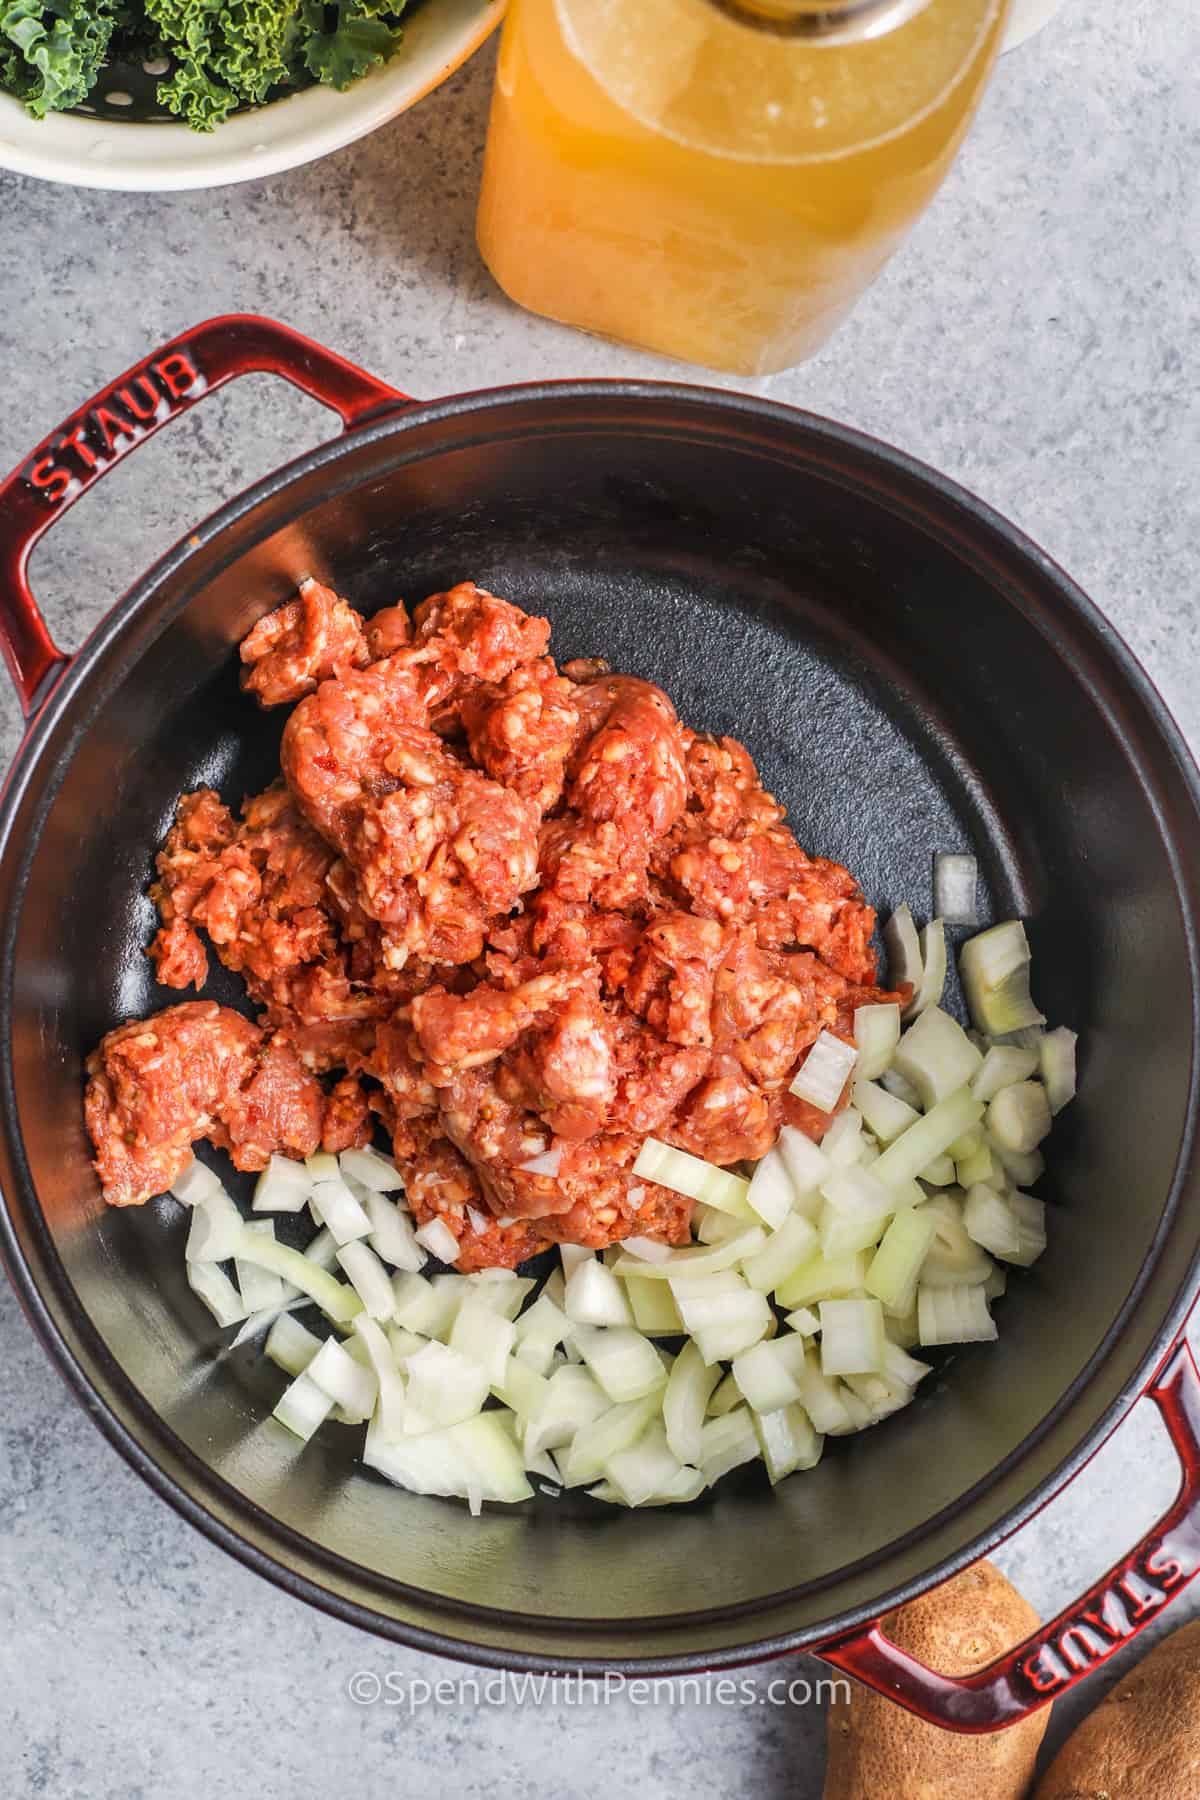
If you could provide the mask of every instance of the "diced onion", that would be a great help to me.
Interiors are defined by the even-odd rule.
[[[478,1508],[484,1501],[514,1503],[530,1498],[534,1492],[526,1477],[521,1454],[500,1410],[489,1410],[447,1428],[416,1435],[405,1434],[398,1442],[387,1442],[374,1427],[368,1432],[363,1461],[398,1485],[414,1493],[464,1498]]]
[[[963,944],[960,951],[960,971],[971,1017],[978,1030],[994,1038],[1025,1028],[1046,1023],[1030,996],[1030,952],[1023,924],[1018,920],[1009,920],[994,926]]]
[[[1051,1114],[1046,1092],[1039,1082],[1029,1081],[1002,1088],[989,1103],[987,1111],[987,1130],[990,1138],[1000,1149],[1022,1154],[1033,1152],[1051,1130]]]
[[[394,1164],[372,1148],[350,1148],[341,1152],[338,1161],[342,1178],[349,1178],[368,1190],[384,1194],[402,1190],[405,1184]]]
[[[685,1331],[672,1293],[666,1281],[645,1279],[643,1274],[623,1276],[626,1293],[632,1310],[634,1323],[638,1330],[649,1336],[667,1336],[680,1335]]]
[[[955,1019],[939,1008],[930,1008],[902,1035],[892,1064],[917,1090],[923,1107],[928,1109],[951,1093],[971,1082],[981,1066],[982,1056]]]
[[[611,1457],[634,1444],[659,1411],[660,1401],[657,1391],[640,1399],[616,1404],[581,1426],[568,1441],[569,1445],[563,1465],[564,1484],[569,1487],[584,1485],[598,1478]]]
[[[425,1248],[417,1242],[416,1232],[409,1214],[401,1209],[381,1191],[363,1186],[357,1195],[367,1215],[371,1229],[366,1241],[377,1257],[392,1267],[418,1273],[426,1261]],[[347,1180],[358,1180],[352,1176],[348,1176]]]
[[[921,1094],[912,1083],[893,1067],[889,1067],[880,1078],[880,1086],[918,1111],[922,1105]]]
[[[478,1290],[467,1294],[461,1302],[449,1335],[449,1346],[483,1368],[492,1387],[503,1378],[505,1368],[516,1341],[516,1328],[514,1323],[499,1316]]]
[[[250,1313],[277,1311],[290,1297],[279,1275],[241,1257],[236,1257],[234,1264],[238,1286],[244,1303]],[[274,1228],[271,1221],[245,1221],[243,1228],[245,1232],[259,1234],[274,1240]]]
[[[662,1408],[668,1445],[680,1464],[696,1464],[699,1456],[701,1431],[710,1397],[721,1376],[719,1368],[706,1366],[695,1343],[690,1340],[683,1348],[671,1369],[663,1396]]]
[[[1008,1203],[1016,1221],[1019,1241],[1017,1251],[1008,1255],[1005,1260],[1023,1266],[1030,1266],[1044,1251],[1047,1241],[1044,1204],[1032,1195],[1016,1191],[1008,1195]]]
[[[299,1213],[308,1203],[313,1184],[311,1176],[304,1163],[295,1161],[277,1154],[271,1154],[267,1167],[257,1178],[251,1210],[258,1213]]]
[[[635,1401],[657,1391],[665,1384],[666,1374],[654,1346],[631,1327],[576,1325],[572,1337],[588,1368],[612,1401],[616,1403]]]
[[[783,1126],[775,1147],[786,1167],[794,1185],[799,1210],[805,1210],[803,1203],[807,1197],[814,1195],[830,1169],[829,1158],[819,1146],[795,1127]]]
[[[558,1177],[563,1153],[561,1145],[555,1145],[549,1149],[516,1166],[523,1172],[554,1179]]]
[[[922,1285],[918,1290],[917,1300],[920,1341],[923,1346],[994,1340],[999,1333],[991,1317],[982,1285],[932,1288]]]
[[[432,1340],[406,1361],[408,1408],[413,1409],[435,1429],[451,1426],[479,1414],[491,1386],[487,1370],[459,1351]]]
[[[282,1314],[274,1322],[264,1344],[264,1354],[288,1375],[297,1376],[303,1372],[321,1347],[321,1339],[288,1314]]]
[[[897,988],[906,983],[910,985],[915,996],[924,971],[917,930],[908,904],[903,904],[894,910],[884,929],[883,935],[888,957],[888,977],[890,986]]]
[[[379,1256],[364,1241],[355,1241],[344,1246],[338,1251],[337,1260],[362,1301],[364,1310],[373,1321],[388,1321],[394,1316],[395,1296],[391,1281]]]
[[[991,1045],[987,1051],[982,1064],[971,1083],[972,1089],[978,1099],[987,1103],[1003,1088],[1026,1080],[1038,1071],[1038,1055],[1036,1051],[1008,1045]]]
[[[338,1159],[335,1154],[324,1151],[318,1151],[309,1155],[305,1160],[305,1166],[313,1183],[338,1179],[340,1174]]]
[[[370,1220],[365,1210],[340,1175],[332,1179],[315,1181],[311,1191],[309,1204],[315,1218],[329,1230],[339,1246],[367,1237],[371,1230]]]
[[[790,1275],[813,1255],[817,1246],[817,1233],[811,1222],[796,1213],[788,1216],[778,1230],[773,1233],[761,1247],[743,1259],[743,1273],[748,1285],[764,1293],[772,1292],[785,1282]]]
[[[368,1419],[373,1411],[378,1391],[378,1382],[373,1370],[366,1368],[334,1338],[328,1338],[307,1366],[305,1375],[348,1414],[359,1420]]]
[[[824,1027],[808,1052],[804,1062],[790,1086],[790,1093],[831,1114],[836,1107],[857,1060],[858,1051]]]
[[[750,1209],[765,1223],[774,1228],[781,1226],[792,1210],[796,1192],[787,1166],[776,1146],[759,1161],[751,1179],[747,1197]]]
[[[909,1006],[904,1017],[915,1019],[932,1007],[939,1005],[943,996],[947,974],[947,958],[944,921],[936,917],[923,928],[920,937],[922,960],[922,974],[920,982]]]
[[[403,1436],[406,1406],[404,1382],[396,1365],[388,1339],[379,1325],[364,1314],[355,1321],[355,1333],[366,1353],[377,1382],[377,1393],[373,1429],[384,1442],[396,1442]]]
[[[918,1112],[874,1081],[861,1079],[856,1080],[853,1092],[854,1103],[868,1128],[881,1144],[887,1144],[918,1119]]]
[[[858,1050],[857,1081],[877,1081],[889,1065],[900,1036],[900,1007],[894,1002],[868,1004],[855,1009],[853,1023],[855,1043]]]
[[[244,1221],[236,1205],[222,1187],[197,1194],[193,1203],[185,1254],[187,1262],[223,1262],[237,1254],[244,1231]]]
[[[306,1443],[333,1410],[334,1400],[305,1372],[301,1372],[284,1392],[273,1411],[273,1416],[297,1437]]]
[[[800,1267],[776,1292],[775,1301],[786,1308],[801,1307],[827,1297],[851,1293],[864,1287],[868,1260],[863,1251],[828,1259],[818,1255]]]
[[[862,1116],[852,1104],[838,1114],[827,1128],[821,1140],[821,1150],[829,1163],[838,1168],[848,1168],[862,1161],[866,1146],[862,1133]]]
[[[926,1165],[944,1152],[952,1141],[982,1118],[983,1108],[965,1086],[941,1100],[927,1113],[894,1141],[872,1166],[872,1175],[887,1186],[904,1183],[918,1177]],[[930,1012],[914,1029],[936,1015]]]
[[[224,1328],[240,1322],[246,1318],[248,1309],[233,1283],[216,1262],[192,1260],[186,1263],[186,1273],[189,1287],[203,1302],[219,1325]]]
[[[749,1182],[743,1178],[651,1137],[647,1138],[633,1166],[633,1173],[719,1210],[745,1216],[749,1209],[747,1201]]]
[[[786,1314],[785,1322],[791,1330],[805,1337],[815,1336],[820,1329],[818,1315],[810,1307],[800,1307]]]
[[[818,1307],[821,1329],[821,1372],[827,1377],[878,1372],[883,1368],[885,1340],[882,1309],[879,1299],[872,1297],[864,1299],[851,1298],[822,1300]]]
[[[415,1241],[442,1263],[454,1263],[459,1257],[459,1242],[444,1220],[436,1216],[414,1232]]]
[[[975,925],[978,916],[976,898],[977,876],[977,861],[973,855],[962,853],[936,852],[933,861],[933,911],[950,925]]]
[[[635,1507],[651,1501],[661,1492],[666,1491],[682,1472],[679,1461],[669,1448],[664,1428],[660,1423],[652,1421],[635,1444],[613,1454],[604,1465],[607,1478],[620,1492],[626,1504]]]
[[[225,1189],[218,1176],[194,1156],[174,1179],[169,1190],[173,1197],[188,1206],[194,1205],[198,1199],[216,1193],[224,1193]]]
[[[701,1430],[700,1464],[706,1483],[710,1486],[735,1467],[752,1460],[758,1455],[758,1439],[749,1409],[740,1407],[724,1415],[708,1420]]]
[[[663,1263],[669,1261],[673,1254],[672,1246],[661,1241],[639,1236],[630,1236],[621,1241],[622,1251],[643,1261],[654,1263]]]
[[[579,1262],[571,1271],[566,1281],[565,1308],[567,1316],[573,1323],[591,1326],[633,1326],[632,1314],[624,1291],[615,1274],[600,1261],[592,1258]]]
[[[1076,1091],[1076,1056],[1077,1034],[1064,1027],[1060,1027],[1043,1035],[1039,1045],[1040,1072],[1052,1115],[1056,1115],[1074,1098]]]
[[[614,1264],[614,1272],[619,1275],[637,1274],[647,1279],[671,1280],[677,1277],[709,1274],[731,1268],[760,1249],[766,1241],[766,1235],[760,1226],[754,1225],[711,1246],[691,1246],[672,1251],[669,1257],[650,1264],[637,1257],[619,1255]]]
[[[765,1415],[753,1414],[753,1423],[770,1482],[773,1486],[797,1469],[813,1468],[821,1457],[823,1443],[801,1405],[794,1404]]]
[[[893,1216],[867,1270],[864,1284],[870,1294],[877,1298],[889,1312],[904,1315],[914,1306],[918,1276],[934,1238],[937,1221],[927,1208],[906,1208]]]
[[[805,1362],[805,1340],[797,1334],[787,1333],[768,1341],[761,1341],[733,1360],[732,1373],[744,1398],[757,1413],[767,1414],[798,1401]]]

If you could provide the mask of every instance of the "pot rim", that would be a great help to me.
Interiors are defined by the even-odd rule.
[[[335,1618],[408,1647],[491,1668],[531,1671],[614,1672],[630,1676],[725,1668],[819,1646],[847,1635],[949,1578],[1013,1534],[1072,1480],[1123,1420],[1181,1334],[1200,1287],[1200,1237],[1148,1351],[1106,1407],[1065,1456],[994,1522],[879,1599],[849,1607],[812,1628],[739,1633],[719,1647],[648,1656],[580,1652],[580,1640],[629,1630],[628,1621],[548,1619],[478,1607],[409,1588],[339,1556],[269,1515],[186,1448],[119,1367],[77,1298],[44,1224],[24,1149],[10,1063],[5,1061],[0,1084],[0,1260],[37,1335],[68,1386],[115,1449],[175,1511],[243,1565]],[[591,379],[502,385],[424,402],[404,402],[275,470],[215,510],[136,580],[71,658],[30,721],[0,794],[0,889],[15,886],[19,904],[7,907],[0,957],[0,1027],[11,1042],[12,950],[30,851],[13,834],[22,803],[58,785],[40,762],[48,740],[107,665],[128,663],[134,626],[155,624],[154,637],[189,601],[154,609],[161,590],[256,508],[357,450],[423,426],[498,411],[501,433],[506,410],[557,402],[665,403],[690,408],[701,427],[732,418],[786,431],[788,452],[978,560],[989,544],[1053,591],[1066,613],[1144,709],[1200,823],[1200,775],[1178,727],[1147,673],[1108,620],[1059,565],[996,509],[927,464],[864,432],[782,403],[696,384],[645,380]],[[1182,907],[1193,1008],[1193,1049],[1186,1116],[1170,1191],[1146,1258],[1102,1342],[1034,1431],[982,1480],[918,1528],[852,1568],[878,1567],[912,1543],[926,1541],[1061,1427],[1110,1354],[1149,1283],[1189,1181],[1196,1184],[1194,1142],[1200,1103],[1199,938],[1192,910]],[[407,1594],[462,1632],[458,1635],[378,1611],[280,1559],[293,1551],[313,1570],[341,1571],[378,1593]],[[787,1594],[636,1622],[639,1636],[663,1628],[686,1636],[698,1625],[761,1617],[764,1627],[787,1601]],[[526,1629],[547,1645],[537,1652],[471,1641],[471,1620]],[[44,1262],[40,1283],[19,1241],[7,1194],[17,1191]],[[1178,892],[1188,887],[1177,832],[1160,816],[1160,827]],[[280,1551],[271,1555],[217,1514],[222,1512],[263,1527]],[[168,1472],[148,1447],[158,1443],[191,1475],[190,1484]],[[72,1327],[73,1345],[43,1289],[49,1287]],[[1030,618],[1044,632],[1048,623],[1035,599]],[[812,1588],[832,1588],[850,1571],[840,1571]],[[110,1389],[139,1429],[118,1417]],[[662,434],[680,436],[678,418]]]

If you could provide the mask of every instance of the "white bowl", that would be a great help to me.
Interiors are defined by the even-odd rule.
[[[209,188],[274,174],[319,158],[362,137],[407,109],[445,80],[481,45],[503,16],[505,0],[428,0],[413,16],[394,58],[343,93],[317,86],[234,117],[207,135],[178,124],[116,122],[72,114],[57,114],[38,122],[12,97],[0,93],[0,168],[81,187],[144,192]]]

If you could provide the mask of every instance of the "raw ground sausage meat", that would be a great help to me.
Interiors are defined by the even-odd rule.
[[[259,620],[242,645],[243,685],[265,706],[293,704],[281,738],[282,778],[234,814],[211,789],[182,796],[151,887],[163,923],[150,951],[165,987],[201,987],[211,951],[244,980],[259,1023],[206,1001],[188,1002],[109,1033],[89,1062],[87,1117],[106,1198],[134,1204],[166,1188],[198,1137],[228,1148],[239,1167],[367,1142],[377,1120],[389,1134],[417,1220],[443,1219],[459,1242],[459,1268],[514,1265],[558,1240],[601,1247],[631,1234],[687,1242],[692,1203],[631,1173],[649,1133],[724,1166],[763,1155],[785,1121],[814,1132],[827,1122],[787,1092],[800,1061],[823,1026],[849,1038],[855,1006],[877,999],[872,913],[846,869],[802,850],[742,745],[687,729],[661,689],[592,661],[557,666],[548,653],[549,625],[467,581],[408,612],[395,604],[366,621],[331,590],[306,580],[297,598]]]

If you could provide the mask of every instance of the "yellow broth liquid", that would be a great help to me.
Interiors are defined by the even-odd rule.
[[[754,375],[786,368],[823,344],[905,236],[941,184],[975,109],[999,43],[1007,0],[932,0],[914,19],[875,39],[835,48],[755,28],[705,0],[512,0],[501,44],[478,219],[480,251],[505,292],[526,308],[596,333],[709,367]]]

